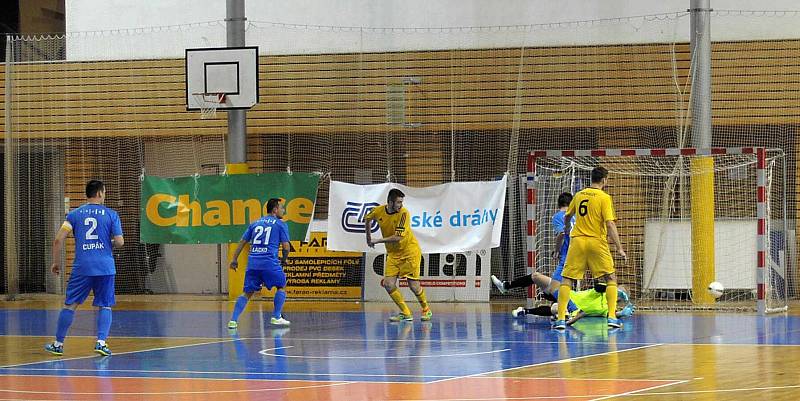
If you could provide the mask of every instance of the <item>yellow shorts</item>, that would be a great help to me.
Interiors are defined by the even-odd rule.
[[[406,278],[414,280],[419,280],[420,275],[421,255],[417,255],[416,257],[404,258],[399,258],[387,255],[386,260],[386,265],[384,271],[384,276],[389,277],[395,277]]]
[[[611,255],[607,240],[602,240],[594,237],[581,236],[570,238],[568,251],[562,276],[577,280],[583,279],[585,272],[587,268],[591,271],[592,277],[597,278],[615,272],[613,259]]]

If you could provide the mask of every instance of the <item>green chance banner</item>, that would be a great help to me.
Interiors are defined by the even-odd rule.
[[[284,173],[277,173],[201,176],[166,178],[146,176],[142,184],[141,199],[140,241],[144,243],[205,244],[238,242],[249,224],[266,214],[267,201],[271,198],[283,198],[286,211],[284,218],[288,226],[291,240],[304,240],[310,222],[313,216],[320,174],[316,173]]]

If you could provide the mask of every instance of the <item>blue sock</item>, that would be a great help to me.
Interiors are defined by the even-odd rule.
[[[73,321],[75,313],[72,309],[65,308],[60,311],[57,326],[56,337],[56,341],[63,343],[67,332]]]
[[[98,311],[97,318],[97,339],[104,341],[107,339],[112,321],[112,312],[110,308],[105,307],[101,307]]]
[[[276,319],[281,317],[282,309],[286,299],[286,295],[285,291],[281,290],[277,290],[274,297],[274,306],[273,315]]]
[[[232,315],[231,320],[239,322],[238,321],[240,315],[243,311],[248,303],[248,298],[244,295],[240,295],[237,299],[235,305]]]

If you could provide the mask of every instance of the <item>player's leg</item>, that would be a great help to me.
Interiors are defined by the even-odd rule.
[[[421,309],[421,321],[429,321],[432,317],[432,312],[427,301],[426,295],[418,279],[407,278],[409,285],[409,287],[416,297],[420,305]]]
[[[235,303],[231,317],[227,327],[230,329],[234,329],[238,328],[238,320],[241,314],[245,309],[247,304],[254,293],[260,289],[262,284],[260,275],[259,275],[257,270],[252,270],[248,269],[245,274],[243,290],[243,294],[238,297]]]
[[[400,276],[405,277],[408,281],[409,287],[419,302],[421,309],[421,321],[429,321],[432,317],[432,312],[429,306],[424,289],[423,289],[419,280],[422,255],[420,254],[407,260],[400,267]]]
[[[115,298],[114,275],[106,275],[104,276],[96,276],[92,277],[92,289],[94,293],[94,297],[93,306],[98,307],[97,320],[97,339],[94,351],[99,354],[105,356],[113,354],[106,343],[107,338],[109,334],[112,321],[112,308],[115,304]]]
[[[386,259],[385,273],[381,283],[384,288],[400,310],[400,314],[391,317],[390,320],[395,321],[409,321],[413,320],[412,314],[405,302],[402,295],[397,287],[397,282],[400,270],[398,265],[401,261],[396,258],[387,256]]]
[[[589,260],[589,267],[593,276],[606,284],[606,289],[605,294],[608,307],[608,326],[612,328],[617,328],[621,327],[621,323],[616,316],[616,310],[618,295],[618,291],[613,258],[612,257],[607,242],[596,240],[593,246],[593,251]]]
[[[565,262],[565,267],[562,273],[563,279],[559,288],[557,300],[558,304],[558,312],[554,328],[559,329],[566,329],[566,314],[570,299],[570,294],[573,284],[573,280],[576,280],[583,276],[586,266],[586,249],[585,238],[580,237],[572,238]]]
[[[501,294],[505,294],[512,289],[517,288],[525,288],[531,286],[533,283],[532,279],[532,275],[528,275],[522,276],[515,278],[511,281],[503,281],[498,278],[494,275],[491,275],[491,280],[493,284],[501,293]]]
[[[89,278],[85,276],[71,275],[67,285],[66,295],[63,307],[59,314],[54,342],[46,345],[44,349],[54,355],[63,355],[63,345],[67,333],[73,321],[77,307],[85,301],[91,289]]]
[[[274,307],[273,310],[273,314],[269,322],[274,325],[286,326],[290,325],[290,322],[282,316],[282,311],[286,298],[286,294],[285,290],[286,284],[286,277],[283,271],[264,271],[265,276],[264,279],[266,288],[276,287],[276,291],[273,300]]]

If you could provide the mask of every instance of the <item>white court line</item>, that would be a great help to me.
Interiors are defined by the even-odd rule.
[[[360,374],[350,373],[298,373],[276,372],[241,372],[219,371],[163,370],[145,370],[123,369],[103,369],[102,372],[135,373],[140,373],[147,374],[151,373],[174,374],[220,375],[241,376],[282,376],[290,375],[294,376],[347,377],[389,377],[412,378],[457,378],[457,376],[449,375],[414,375],[392,374],[372,374],[364,373]],[[12,368],[13,370],[26,371],[43,371],[88,372],[97,373],[99,369],[69,368],[26,368]],[[92,377],[109,378],[109,376],[89,375],[31,375],[24,376],[56,377]],[[122,378],[149,379],[153,378],[162,379],[174,379],[177,377],[167,377],[133,376],[128,377],[118,376],[110,376],[113,378],[121,377]],[[243,380],[241,379],[219,378],[202,378],[205,380]],[[281,381],[309,381],[301,379],[281,379]],[[392,383],[404,383],[402,382],[389,382]],[[370,384],[374,381],[368,381]]]
[[[115,356],[133,354],[147,352],[182,348],[196,346],[217,344],[236,341],[239,339],[222,339],[220,340],[200,343],[186,344],[174,346],[162,347],[133,351],[121,352],[111,354]],[[11,369],[23,366],[39,364],[78,360],[86,359],[99,358],[99,355],[86,356],[69,358],[60,358],[20,364],[0,366],[0,369]],[[42,351],[43,354],[46,351]]]
[[[255,389],[208,390],[198,391],[179,391],[157,392],[123,392],[119,391],[107,392],[78,392],[52,391],[20,390],[12,390],[0,389],[0,393],[31,394],[55,394],[78,395],[119,395],[123,396],[138,395],[169,395],[192,394],[216,394],[235,393],[258,392],[287,391],[292,390],[331,387],[353,384],[353,382],[340,382],[338,383],[329,383],[317,385],[292,387],[269,388]]]
[[[481,376],[503,372],[512,370],[528,368],[537,366],[541,366],[556,363],[564,363],[568,361],[573,361],[587,358],[631,351],[644,349],[664,345],[659,343],[657,344],[651,344],[639,347],[635,347],[627,349],[615,351],[610,351],[602,353],[581,356],[565,360],[550,361],[537,363],[516,367],[501,369],[493,371],[473,374],[472,375],[460,376],[432,381],[428,383],[435,383],[458,379],[469,378],[477,376]]]
[[[267,355],[266,351],[271,351],[285,349],[293,348],[295,346],[284,346],[282,347],[270,348],[259,351],[259,353],[263,355]]]
[[[563,380],[567,381],[571,380],[590,381],[614,381],[637,382],[667,382],[686,381],[686,379],[632,379],[624,378],[626,379],[612,378],[600,378],[560,377],[505,377],[483,376],[476,376],[469,379],[502,379],[506,380],[510,379],[517,380]]]
[[[349,342],[431,342],[438,343],[442,342],[453,343],[468,343],[489,344],[493,343],[512,344],[560,344],[564,341],[555,341],[511,340],[473,340],[441,339],[365,339],[343,338],[309,338],[283,337],[283,341],[312,341],[317,342],[326,341]],[[583,344],[607,344],[607,341],[566,341],[566,343]],[[616,342],[620,345],[648,345],[653,344],[652,342]],[[264,338],[256,337],[254,338],[241,338],[241,340],[261,340]]]
[[[580,340],[574,341],[544,341],[522,340],[461,340],[439,339],[375,339],[319,338],[303,338],[283,337],[283,341],[311,341],[318,342],[325,341],[358,342],[430,342],[441,343],[439,342],[456,343],[484,343],[489,344],[494,343],[513,344],[608,344],[608,341],[584,341]],[[735,346],[778,347],[800,347],[800,343],[796,344],[772,344],[728,343],[672,343],[666,342],[662,343],[644,342],[617,342],[618,345],[682,345],[686,346],[703,345]],[[240,340],[263,340],[263,338],[257,337],[240,338]]]
[[[796,385],[773,386],[763,387],[748,387],[728,389],[702,390],[672,391],[648,393],[644,393],[632,394],[636,396],[657,396],[691,394],[719,393],[740,392],[766,391],[770,390],[791,389],[800,388],[800,384]],[[623,397],[628,395],[619,395]],[[646,389],[641,391],[647,391]]]
[[[397,359],[420,358],[429,358],[452,357],[471,356],[505,352],[511,351],[508,348],[507,349],[486,351],[466,353],[427,355],[413,355],[391,356],[318,356],[296,355],[283,355],[267,352],[269,348],[258,352],[261,354],[267,356],[272,356],[286,358],[313,359]]]
[[[671,383],[667,383],[662,385],[654,386],[637,390],[634,390],[623,393],[613,395],[609,395],[598,398],[593,399],[590,401],[597,401],[609,399],[617,397],[620,397],[632,395],[641,395],[640,392],[658,389],[661,388],[686,383],[692,380],[681,380],[683,381],[678,381]]]

